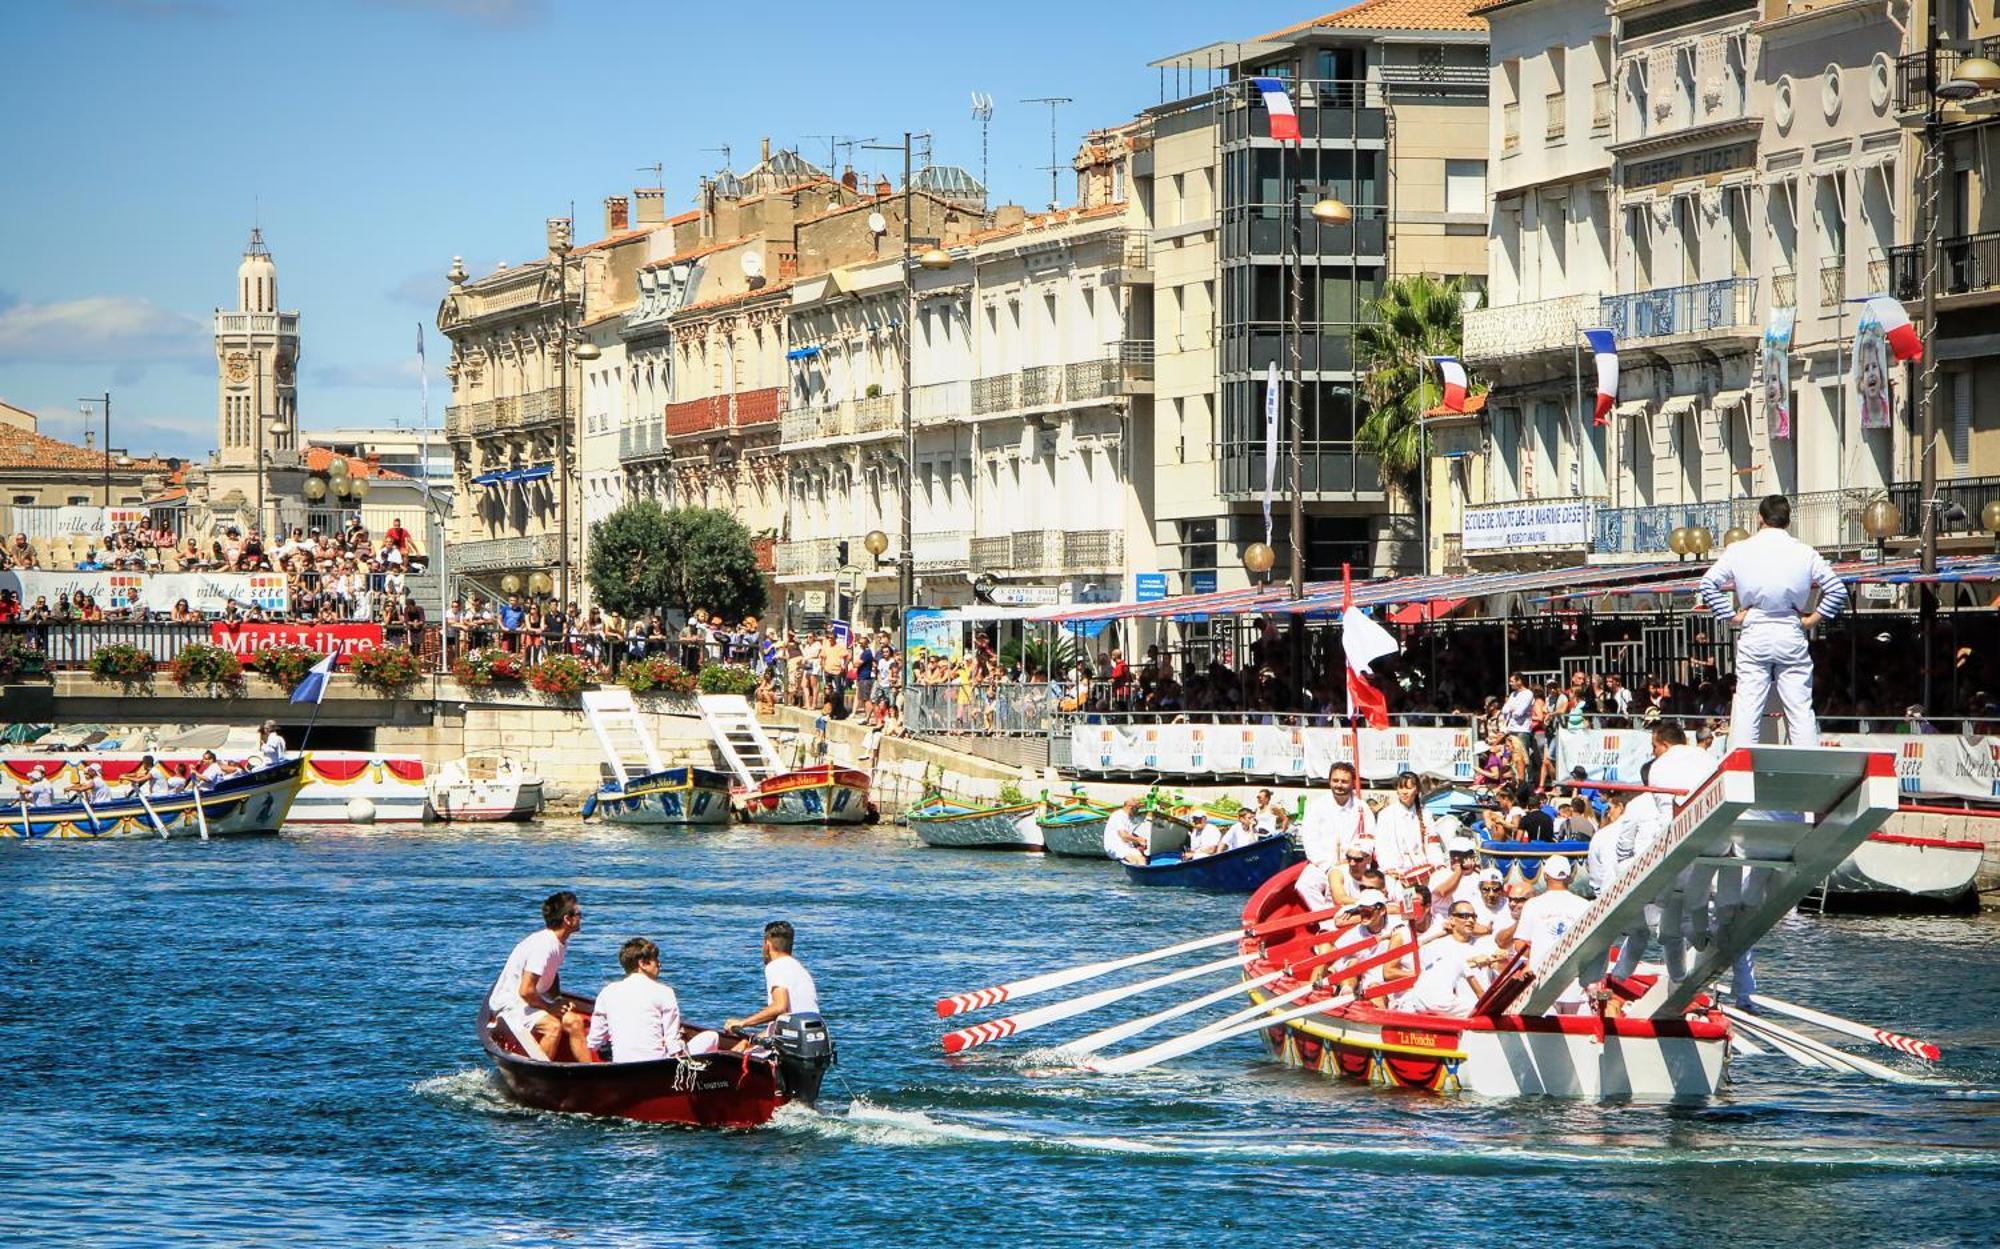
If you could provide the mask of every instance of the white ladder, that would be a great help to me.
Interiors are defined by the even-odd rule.
[[[740,695],[701,694],[697,696],[700,712],[726,764],[741,785],[752,786],[780,771],[776,752],[746,700]]]
[[[582,692],[582,705],[609,763],[610,768],[621,788],[637,777],[659,772],[664,766],[651,735],[641,719],[628,689],[620,686]]]
[[[1535,980],[1510,1010],[1527,1016],[1547,1013],[1581,969],[1601,961],[1615,942],[1639,922],[1647,903],[1661,903],[1687,869],[1749,871],[1744,905],[1725,916],[1718,932],[1689,962],[1686,978],[1672,987],[1651,1014],[1670,1018],[1680,1015],[1716,975],[1730,967],[1897,809],[1900,799],[1893,757],[1879,752],[1819,747],[1760,746],[1732,751],[1705,784],[1680,803],[1669,828],[1591,906],[1567,934],[1531,959]]]

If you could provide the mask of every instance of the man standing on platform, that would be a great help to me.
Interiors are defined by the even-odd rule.
[[[1301,846],[1308,860],[1315,868],[1329,872],[1341,866],[1344,849],[1363,838],[1373,843],[1376,833],[1374,813],[1356,792],[1357,773],[1353,763],[1337,760],[1330,765],[1327,780],[1327,793],[1308,798],[1301,823]]]
[[[1848,589],[1821,554],[1789,533],[1791,506],[1786,496],[1772,494],[1759,503],[1760,528],[1754,536],[1728,546],[1700,583],[1700,598],[1720,621],[1742,624],[1736,647],[1737,685],[1731,728],[1731,747],[1757,744],[1768,695],[1774,684],[1784,710],[1791,745],[1817,745],[1818,733],[1812,702],[1813,676],[1808,633],[1818,622],[1835,618],[1848,606]]]

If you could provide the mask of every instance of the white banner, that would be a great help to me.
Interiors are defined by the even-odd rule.
[[[1582,547],[1593,541],[1594,505],[1587,500],[1565,499],[1467,507],[1463,516],[1462,547],[1467,552],[1543,546]]]
[[[1985,799],[2000,798],[2000,738],[1939,734],[1918,735],[1822,733],[1823,744],[1883,751],[1896,755],[1899,786],[1904,795],[1927,795]]]
[[[1080,723],[1071,725],[1071,765],[1080,772],[1155,773],[1171,776],[1248,775],[1298,783],[1322,780],[1332,762],[1353,757],[1353,735],[1347,728],[1184,724],[1115,725]],[[1472,738],[1468,729],[1440,728],[1359,729],[1360,748],[1359,771],[1366,781],[1388,781],[1405,769],[1438,779],[1470,781],[1473,775]]]
[[[100,571],[24,570],[0,572],[0,589],[14,589],[25,609],[44,597],[52,609],[62,595],[88,594],[105,610],[125,610],[137,604],[162,615],[170,614],[178,602],[185,599],[192,610],[205,615],[221,615],[232,600],[245,607],[253,605],[282,614],[289,609],[288,583],[283,573],[174,573],[152,574]]]

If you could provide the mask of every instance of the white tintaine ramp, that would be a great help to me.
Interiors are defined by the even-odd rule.
[[[1680,1016],[1719,971],[1729,967],[1895,811],[1899,801],[1895,759],[1886,753],[1816,747],[1762,746],[1732,751],[1706,783],[1680,805],[1667,831],[1587,910],[1578,926],[1532,960],[1533,983],[1509,1010],[1526,1015],[1546,1014],[1580,971],[1602,968],[1612,946],[1626,933],[1642,927],[1645,906],[1668,903],[1677,886],[1685,885],[1684,904],[1707,939],[1692,948],[1685,978],[1671,986],[1653,1014],[1666,1017]],[[1706,921],[1711,895],[1715,906],[1713,930]],[[1666,907],[1668,917],[1681,914],[1682,906]]]
[[[739,695],[702,694],[697,696],[700,712],[726,764],[743,787],[752,787],[779,772],[776,753],[746,699]]]
[[[622,686],[582,692],[582,705],[621,789],[638,777],[662,771],[664,767],[650,733],[639,716],[629,690]]]

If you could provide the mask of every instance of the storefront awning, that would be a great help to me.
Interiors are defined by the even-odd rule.
[[[507,473],[503,471],[492,471],[478,475],[471,479],[471,484],[478,486],[496,486],[502,483],[507,477]]]
[[[808,345],[791,349],[786,354],[787,360],[796,360],[815,358],[821,353],[822,349],[820,345]]]
[[[1941,557],[1937,573],[1923,574],[1920,560],[1912,556],[1884,561],[1848,561],[1832,565],[1835,574],[1849,584],[1913,584],[2000,580],[2000,555],[1968,555]],[[1687,574],[1648,584],[1569,589],[1542,596],[1539,601],[1546,602],[1600,595],[1675,594],[1694,593],[1712,561],[1662,566],[1682,568]]]
[[[554,470],[552,465],[539,465],[511,471],[504,475],[504,479],[510,482],[522,483],[544,479],[552,475]]]

